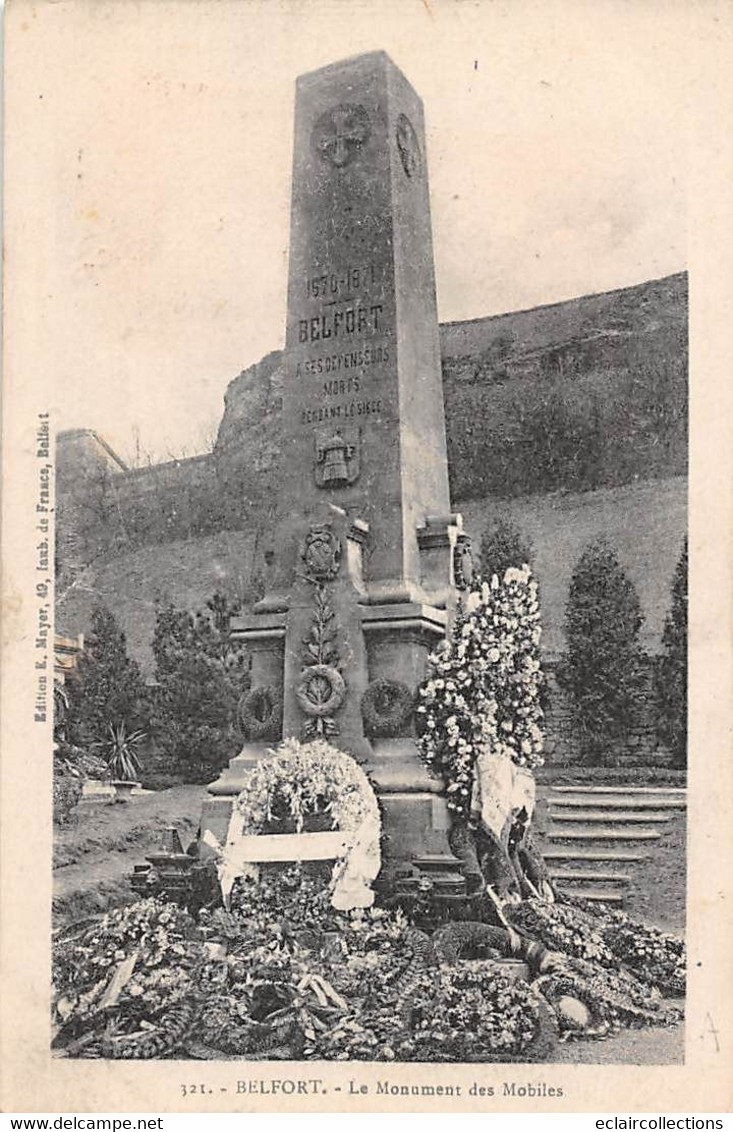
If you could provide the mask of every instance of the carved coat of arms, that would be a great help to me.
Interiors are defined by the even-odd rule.
[[[354,483],[358,477],[360,470],[360,438],[358,428],[346,428],[320,430],[315,437],[316,450],[315,467],[316,486],[328,488],[342,486]]]
[[[311,528],[301,548],[301,558],[306,568],[306,574],[310,581],[319,584],[333,580],[338,573],[341,556],[341,546],[338,538],[328,524],[322,524]]]

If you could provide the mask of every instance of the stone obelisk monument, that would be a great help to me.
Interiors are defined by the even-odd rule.
[[[296,98],[282,454],[266,595],[250,616],[235,621],[232,635],[252,652],[252,688],[265,706],[242,752],[212,787],[203,821],[220,837],[244,770],[284,737],[322,736],[364,763],[380,795],[386,827],[387,864],[450,854],[446,840],[447,818],[441,783],[430,777],[418,757],[408,699],[423,678],[427,654],[443,637],[461,580],[467,541],[450,507],[423,109],[421,100],[385,52],[376,52],[343,61],[298,78]]]

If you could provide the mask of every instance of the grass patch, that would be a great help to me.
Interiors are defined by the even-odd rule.
[[[634,878],[627,904],[627,910],[633,918],[653,923],[664,930],[676,933],[684,932],[686,919],[686,816],[681,812],[674,817],[655,845],[648,858],[635,866]]]
[[[537,783],[553,785],[610,785],[633,786],[664,786],[687,787],[687,771],[664,767],[642,766],[620,767],[596,767],[592,766],[547,764],[535,771]]]
[[[55,830],[53,916],[55,927],[137,899],[130,885],[130,878],[136,864],[143,862],[149,853],[159,846],[163,832],[170,825],[177,827],[185,847],[196,834],[206,790],[199,786],[180,786],[173,789],[136,797],[123,804],[83,804],[78,807],[69,825]]]

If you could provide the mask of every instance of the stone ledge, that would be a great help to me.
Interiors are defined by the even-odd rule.
[[[361,619],[364,632],[388,629],[418,629],[428,633],[444,636],[448,618],[446,611],[435,606],[419,603],[410,602],[402,604],[388,604],[361,606]]]
[[[231,621],[231,639],[237,640],[246,638],[250,640],[254,639],[283,638],[285,634],[285,613],[263,613],[246,616],[233,617]]]
[[[228,767],[222,771],[219,778],[207,787],[208,793],[216,797],[234,797],[241,791],[243,783],[243,775],[260,761],[266,755],[268,750],[279,745],[279,739],[271,742],[249,743],[244,746],[238,755],[230,759]]]
[[[372,739],[373,755],[368,767],[369,776],[379,794],[420,794],[441,795],[444,790],[443,781],[432,776],[421,759],[414,739],[405,738]]]

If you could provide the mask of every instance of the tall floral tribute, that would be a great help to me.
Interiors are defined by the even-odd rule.
[[[451,638],[441,644],[429,659],[429,675],[420,689],[417,713],[420,752],[430,768],[445,779],[448,808],[458,817],[468,817],[472,798],[476,760],[481,752],[489,752],[530,770],[542,764],[543,736],[539,694],[542,678],[539,651],[541,631],[537,585],[528,566],[507,569],[501,580],[495,575],[470,596],[465,609],[460,608]]]

